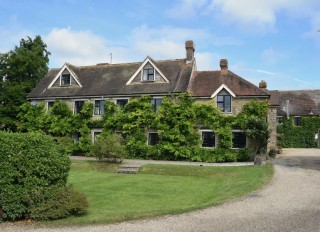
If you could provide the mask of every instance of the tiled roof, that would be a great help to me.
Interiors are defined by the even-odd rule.
[[[158,83],[154,82],[137,84],[130,85],[126,85],[127,82],[134,73],[137,71],[143,62],[116,64],[106,64],[90,66],[80,66],[78,67],[67,64],[69,69],[75,73],[83,87],[73,86],[63,87],[57,87],[47,88],[61,70],[62,69],[51,69],[48,73],[28,96],[29,99],[43,99],[59,97],[67,97],[106,96],[124,96],[128,95],[157,94],[165,94],[182,92],[186,92],[191,75],[193,64],[187,64],[185,59],[179,59],[175,60],[166,60],[154,61],[157,66],[168,79],[171,83]]]
[[[193,96],[198,97],[209,97],[223,84],[229,88],[236,96],[263,96],[267,97],[270,95],[265,91],[258,88],[258,87],[237,75],[232,72],[228,70],[220,70],[218,71],[197,71],[192,78],[189,88]]]
[[[320,90],[292,90],[288,91],[278,91],[279,95],[279,100],[278,115],[283,116],[287,115],[286,114],[287,100],[289,100],[289,114],[294,116],[313,115],[320,115]]]

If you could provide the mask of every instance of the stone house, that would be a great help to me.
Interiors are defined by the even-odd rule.
[[[104,105],[105,101],[112,101],[122,108],[133,97],[148,95],[152,96],[152,103],[155,109],[160,105],[163,97],[174,94],[188,92],[201,103],[212,104],[220,108],[223,113],[229,115],[237,115],[241,110],[244,104],[254,99],[265,101],[270,101],[270,93],[262,87],[260,88],[232,72],[228,68],[228,62],[225,58],[220,61],[221,70],[209,71],[197,71],[196,61],[194,57],[195,51],[195,46],[193,41],[186,41],[185,45],[186,53],[186,57],[181,59],[163,60],[154,60],[148,56],[141,62],[116,64],[103,63],[89,66],[75,66],[65,62],[62,68],[56,68],[50,69],[48,73],[39,83],[27,97],[34,104],[41,102],[45,102],[47,111],[53,106],[55,100],[59,100],[64,101],[68,104],[75,114],[80,111],[85,101],[91,101],[94,105],[92,119],[99,119],[104,112]],[[203,142],[202,147],[215,147],[217,144],[217,139],[214,133],[208,129],[204,128],[199,132]],[[241,148],[247,146],[248,142],[242,131],[235,129],[233,132],[233,148]],[[270,129],[275,130],[276,121],[275,108],[271,107],[268,119],[270,123]],[[157,131],[151,131],[145,136],[148,136],[148,144],[152,145],[158,142]],[[92,128],[91,131],[93,141],[103,128]],[[275,138],[271,138],[272,144],[275,143]]]

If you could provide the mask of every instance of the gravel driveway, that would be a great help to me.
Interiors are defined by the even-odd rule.
[[[84,232],[113,231],[147,232],[154,231],[164,232],[171,231],[257,231],[320,231],[320,149],[286,149],[281,158],[274,161],[276,171],[272,182],[263,190],[244,197],[242,199],[214,207],[189,213],[173,216],[165,216],[150,220],[136,221],[110,225],[97,225],[82,227],[56,228],[35,228],[27,226],[13,226],[7,223],[0,225],[0,231],[33,231],[37,232],[48,231],[79,231]]]

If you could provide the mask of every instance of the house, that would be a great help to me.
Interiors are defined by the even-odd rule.
[[[146,95],[150,95],[155,108],[160,105],[163,97],[173,94],[188,92],[201,103],[210,104],[215,104],[224,114],[233,115],[237,115],[245,104],[254,99],[265,101],[270,101],[270,94],[264,89],[256,86],[232,72],[228,68],[228,62],[225,58],[220,61],[220,70],[210,71],[197,71],[196,61],[194,57],[195,53],[195,46],[193,41],[186,41],[185,45],[186,53],[186,57],[181,59],[165,60],[154,60],[148,56],[141,62],[116,64],[103,63],[89,66],[76,66],[66,63],[60,68],[50,69],[48,73],[39,83],[28,96],[28,99],[34,103],[45,102],[47,110],[53,105],[55,100],[66,101],[75,114],[80,111],[85,101],[91,101],[94,105],[92,118],[99,119],[103,113],[105,101],[112,101],[122,108],[132,97]],[[217,143],[217,139],[212,131],[203,128],[200,132],[203,140],[202,146],[207,147],[215,147]],[[247,141],[243,133],[239,130],[234,130],[234,148],[239,148],[247,146]],[[156,143],[156,132],[150,132],[148,135],[149,144]],[[275,112],[271,110],[268,121],[275,122],[276,117]],[[101,131],[101,128],[92,128],[92,139]],[[275,125],[270,127],[275,130]]]
[[[271,96],[277,99],[278,103],[277,112],[277,122],[278,124],[283,122],[284,118],[289,117],[294,117],[294,124],[297,126],[301,125],[301,116],[320,116],[320,90],[289,90],[287,91],[272,91]]]

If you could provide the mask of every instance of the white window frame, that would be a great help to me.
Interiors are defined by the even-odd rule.
[[[151,145],[150,143],[150,139],[149,135],[152,134],[158,134],[159,138],[159,143],[160,141],[160,137],[158,131],[148,131],[147,134],[147,145],[149,146],[153,146],[157,144]]]
[[[156,72],[156,71],[154,67],[150,68],[152,67],[148,68],[143,68],[141,72],[141,81],[144,82],[155,82],[156,76],[155,78]],[[153,80],[144,79],[144,74],[145,70],[153,70]],[[149,73],[148,72],[147,77],[149,77]]]
[[[201,147],[204,148],[209,149],[213,149],[217,147],[218,137],[216,133],[212,130],[208,129],[203,129],[199,130],[199,131],[201,142]],[[202,138],[203,136],[203,132],[212,132],[214,135],[215,142],[214,140],[215,145],[212,147],[204,147],[202,146],[203,142]]]
[[[129,102],[129,98],[116,98],[112,100],[114,101],[114,102],[119,108],[119,105],[117,103],[118,100],[127,100],[127,105]],[[122,109],[122,108],[121,107],[121,109]]]
[[[103,113],[101,113],[101,101],[104,101],[105,102],[103,106],[103,108],[104,108],[105,103],[106,105],[107,100],[103,98],[99,98],[101,99],[92,99],[94,103],[93,115],[96,116],[103,115],[104,113],[104,109],[103,110],[102,108]],[[99,114],[96,114],[95,111],[96,101],[100,101],[99,110]]]
[[[54,105],[55,101],[56,100],[49,100],[47,101],[46,102],[46,113],[49,114],[49,112],[50,108]],[[49,103],[50,103],[53,102],[53,104],[49,109]]]
[[[60,78],[60,86],[70,86],[71,85],[71,81],[72,75],[69,73],[61,73]],[[69,84],[62,84],[62,81],[63,75],[69,75]]]
[[[74,102],[83,101],[84,103],[88,101],[88,99],[75,99],[77,100],[73,100],[73,114],[77,114],[75,112],[76,107],[75,106],[76,103]],[[78,111],[78,113],[79,113],[79,112]]]
[[[102,129],[98,128],[100,129],[92,129],[91,131],[91,135],[92,143],[94,144],[96,140],[95,137],[95,133],[97,133],[101,134],[102,133]]]
[[[151,103],[155,112],[158,110],[158,107],[162,104],[163,97],[153,97],[151,100],[155,100],[155,99],[161,99],[161,104],[160,105],[158,105],[158,107],[156,107],[156,105],[152,104],[152,101]],[[156,108],[155,108],[156,107]]]
[[[235,132],[239,132],[244,133],[244,131],[242,130],[232,130],[232,134]],[[247,136],[244,137],[246,138],[245,147],[244,148],[248,147],[248,140]],[[234,150],[238,149],[242,149],[243,148],[239,148],[233,147],[233,142],[232,140],[232,145],[231,149],[236,149]]]

